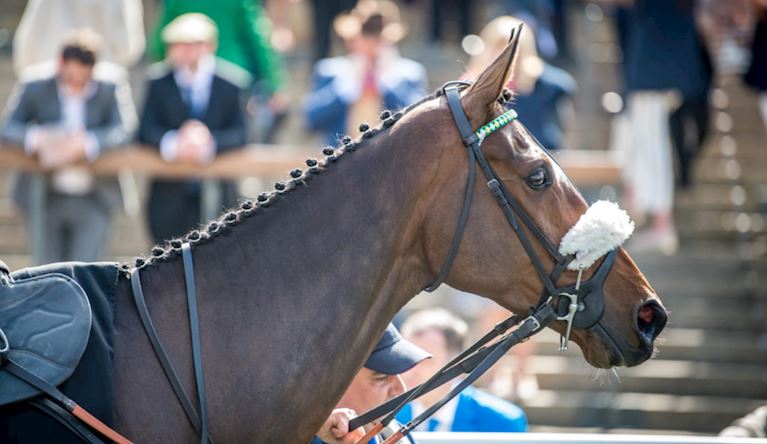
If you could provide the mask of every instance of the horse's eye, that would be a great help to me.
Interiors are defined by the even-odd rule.
[[[545,187],[551,183],[548,181],[547,172],[543,167],[539,167],[532,172],[527,178],[527,182],[530,187],[534,189],[541,189]]]

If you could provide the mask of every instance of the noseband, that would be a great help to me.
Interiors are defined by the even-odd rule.
[[[560,348],[566,351],[571,327],[585,329],[594,326],[602,317],[604,310],[603,284],[614,263],[617,252],[617,247],[607,254],[592,277],[581,283],[583,269],[579,269],[578,280],[574,285],[559,287],[555,284],[570,262],[576,259],[574,255],[563,256],[508,190],[488,161],[481,149],[481,144],[486,137],[517,119],[517,113],[513,110],[508,110],[476,131],[473,130],[460,101],[460,91],[470,83],[458,81],[445,84],[440,91],[446,96],[448,105],[468,154],[468,176],[463,205],[456,230],[446,259],[436,279],[424,290],[432,291],[439,287],[446,279],[454,262],[467,222],[472,200],[477,163],[485,176],[487,186],[495,198],[508,222],[518,237],[544,286],[544,290],[536,307],[552,303],[557,314],[557,319],[565,322],[567,330],[561,341]],[[521,225],[526,227],[532,235],[546,250],[554,261],[553,271],[547,273],[544,265],[533,245],[531,238]]]

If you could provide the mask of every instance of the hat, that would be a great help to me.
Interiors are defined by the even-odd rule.
[[[410,369],[420,362],[432,356],[414,344],[403,338],[391,322],[368,359],[363,366],[376,372],[388,375],[398,375]]]
[[[360,35],[378,37],[391,43],[395,43],[403,38],[408,32],[400,17],[399,9],[395,3],[389,0],[360,0],[354,8],[347,13],[337,16],[333,24],[336,33],[342,38],[347,40]]]
[[[216,41],[218,36],[217,26],[210,18],[203,14],[199,13],[187,13],[177,17],[169,23],[163,28],[161,36],[163,41],[167,44],[178,43],[196,43],[205,42],[212,43]]]

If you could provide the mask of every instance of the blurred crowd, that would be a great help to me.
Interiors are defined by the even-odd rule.
[[[567,14],[575,9],[608,17],[614,25],[620,50],[620,101],[606,111],[613,113],[612,146],[622,154],[625,205],[644,228],[633,238],[631,248],[673,254],[678,244],[673,217],[674,189],[692,186],[691,168],[708,132],[710,91],[717,69],[741,72],[745,83],[758,93],[762,115],[767,125],[767,0],[610,0],[567,2],[560,0],[430,0],[354,0],[332,1],[308,1],[312,29],[304,45],[311,49],[312,73],[298,113],[305,129],[334,146],[345,135],[358,136],[361,122],[375,122],[384,111],[404,108],[440,85],[430,84],[430,67],[400,54],[399,45],[412,29],[420,28],[422,45],[430,51],[462,47],[470,57],[462,77],[470,81],[502,51],[512,27],[525,22],[515,75],[508,86],[516,92],[512,105],[530,131],[547,150],[569,149],[564,129],[573,125],[577,82],[565,68],[588,62],[574,59]],[[48,2],[29,0],[13,39],[13,65],[18,81],[1,121],[0,134],[5,144],[19,146],[53,171],[47,183],[46,261],[75,260],[94,261],[102,257],[112,215],[121,202],[117,179],[96,178],[80,165],[135,141],[155,148],[165,161],[207,164],[221,153],[246,147],[249,142],[273,143],[298,88],[284,63],[298,52],[297,36],[307,31],[293,28],[289,8],[297,2],[246,0],[162,0],[156,22],[145,27],[142,0]],[[161,243],[179,236],[201,223],[201,183],[197,180],[156,180],[150,184],[146,216],[153,242]],[[432,313],[406,321],[402,333],[414,343],[433,335],[423,346],[434,356],[433,365],[454,355],[466,332],[461,320],[448,313]],[[502,412],[496,428],[525,430],[524,412],[471,392],[478,400]],[[460,416],[461,400],[430,426],[435,430],[461,430],[469,419]],[[13,196],[23,214],[28,214],[30,176],[18,175]],[[226,181],[216,188],[223,206],[232,206],[238,197],[236,183]],[[491,325],[507,314],[497,307],[478,310],[480,322]],[[409,22],[401,10],[423,10],[427,25]],[[131,85],[143,91],[136,109]],[[402,415],[417,414],[422,407],[416,404]],[[424,378],[415,374],[406,378],[411,385]],[[519,385],[507,389],[510,396],[519,396]],[[524,363],[518,368],[524,382]],[[428,349],[437,342],[442,349]]]

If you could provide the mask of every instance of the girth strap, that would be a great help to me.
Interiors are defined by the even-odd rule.
[[[182,246],[182,256],[184,260],[185,280],[187,288],[187,298],[190,320],[190,327],[192,331],[192,346],[197,388],[203,417],[202,421],[181,383],[180,379],[172,364],[155,328],[148,311],[140,282],[139,269],[134,269],[131,274],[131,282],[135,304],[146,333],[163,370],[190,422],[201,438],[202,443],[213,443],[207,429],[207,410],[199,340],[199,325],[196,300],[196,288],[194,284],[193,267],[191,260],[191,251],[184,253],[184,246],[189,247],[185,242]],[[190,260],[185,259],[188,254]]]

